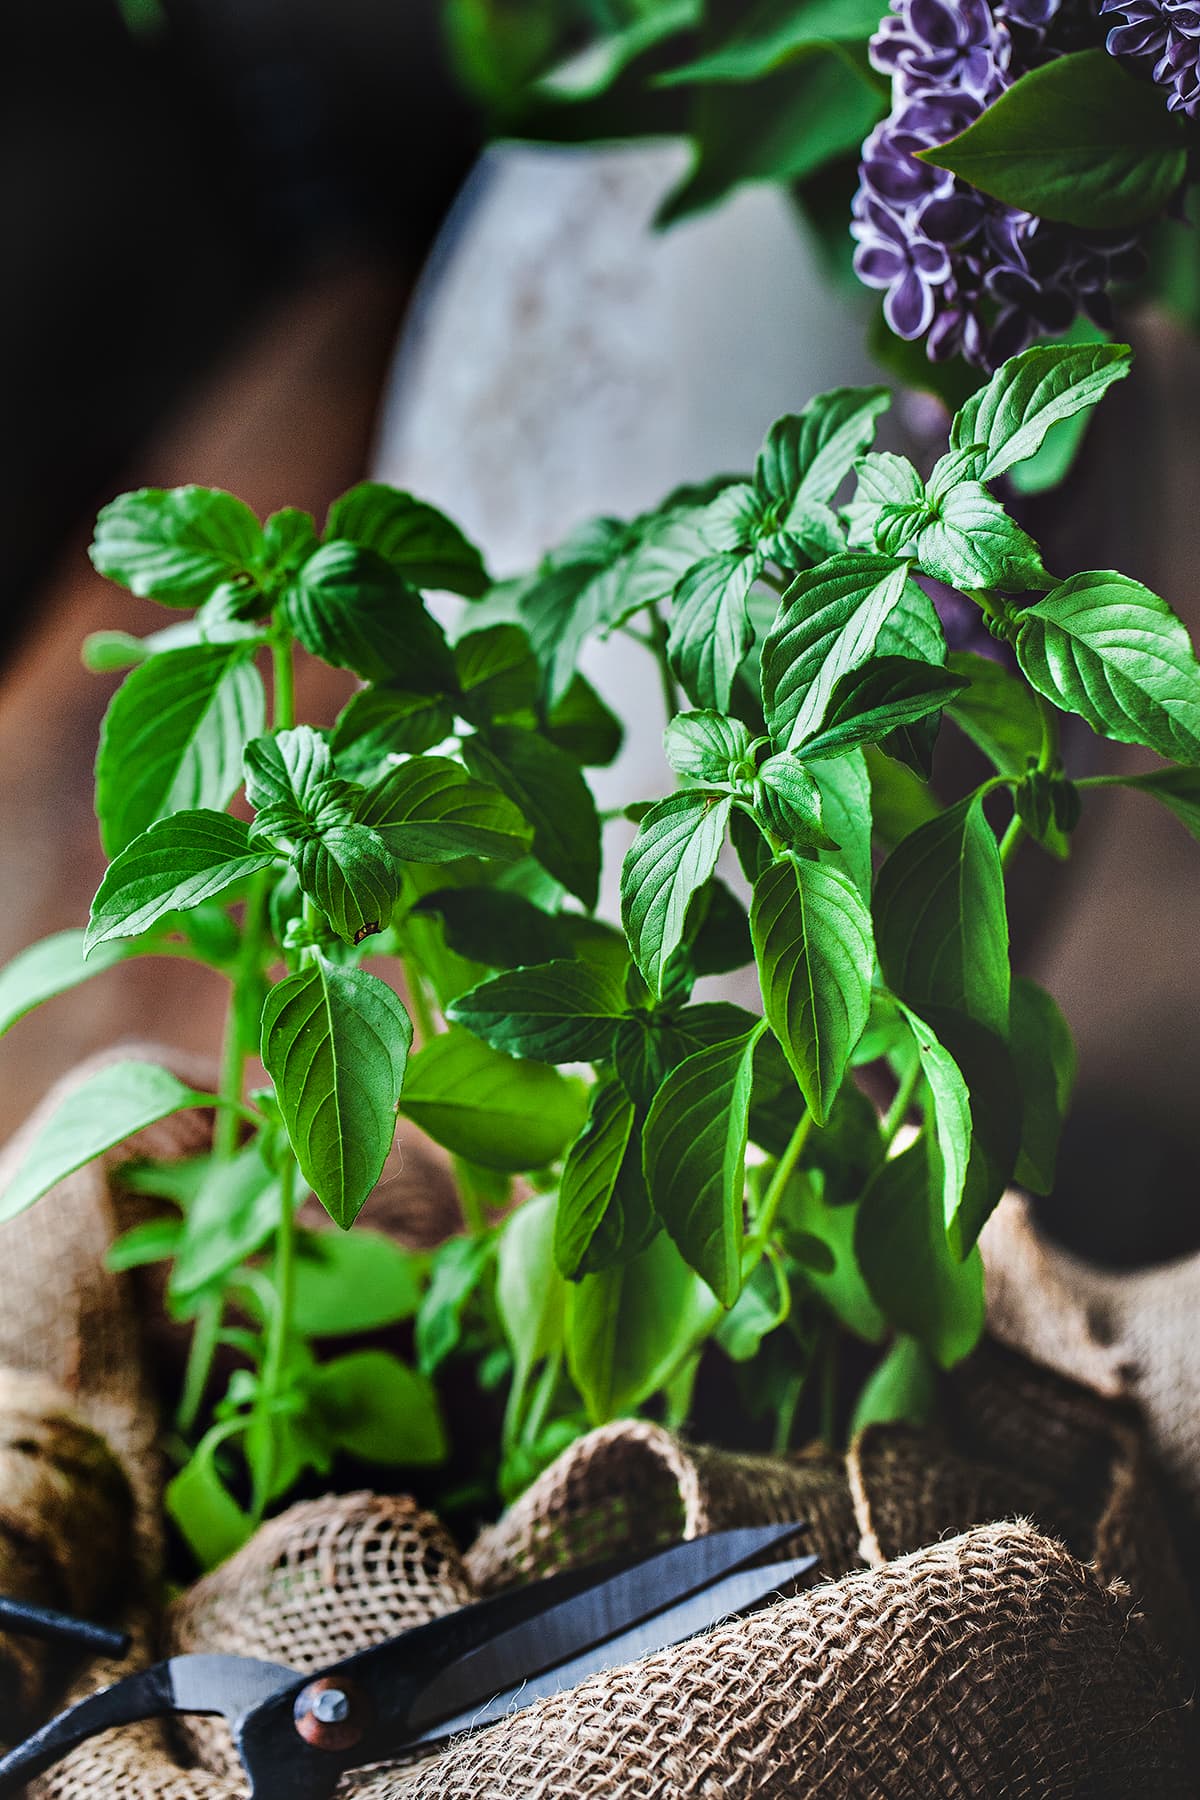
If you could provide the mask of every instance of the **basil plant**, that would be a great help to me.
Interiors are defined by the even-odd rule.
[[[1059,755],[1059,713],[1165,760],[1132,780],[1200,835],[1200,673],[1185,631],[1163,599],[1109,570],[1053,575],[994,485],[1129,370],[1123,346],[1032,348],[1006,364],[953,417],[948,450],[929,472],[870,446],[887,391],[837,389],[771,426],[751,477],[678,492],[645,517],[587,523],[522,580],[492,585],[477,551],[439,510],[371,482],[337,500],[322,531],[294,509],[261,522],[236,498],[196,487],[126,494],[101,513],[92,554],[101,573],[187,617],[144,639],[105,633],[87,646],[93,667],[128,670],[105,715],[96,767],[96,809],[109,863],[86,926],[33,946],[0,977],[0,1023],[133,954],[200,960],[230,983],[218,1091],[198,1094],[160,1066],[118,1060],[75,1089],[33,1143],[0,1205],[10,1218],[78,1167],[177,1109],[214,1108],[212,1151],[180,1165],[126,1164],[124,1183],[162,1204],[113,1247],[114,1267],[166,1262],[168,1309],[192,1328],[167,1504],[203,1563],[227,1555],[292,1488],[345,1456],[415,1468],[456,1457],[454,1501],[478,1508],[512,1495],[589,1425],[637,1412],[686,1425],[703,1360],[727,1358],[785,1448],[809,1384],[833,1394],[849,1336],[878,1349],[865,1390],[826,1419],[921,1414],[937,1371],[968,1355],[984,1326],[980,1229],[1010,1182],[1046,1193],[1073,1074],[1071,1034],[1049,993],[1010,972],[1004,874],[1023,837],[1063,856],[1092,780],[1072,780]],[[637,829],[621,870],[621,927],[597,917],[602,824],[584,772],[615,757],[622,727],[577,668],[587,639],[615,633],[658,664],[673,792],[630,806]],[[398,1112],[450,1153],[464,1228],[430,1256],[355,1224],[391,1152]],[[362,680],[330,731],[296,722],[293,660],[301,651]],[[981,750],[993,773],[949,802],[928,781],[943,720]],[[970,597],[995,641],[993,654],[951,653],[923,577]],[[749,967],[761,1002],[747,1008],[698,985]],[[429,590],[461,596],[457,629],[444,631],[423,598]],[[344,1340],[398,1324],[406,1355]],[[311,1229],[313,1194],[339,1230]]]

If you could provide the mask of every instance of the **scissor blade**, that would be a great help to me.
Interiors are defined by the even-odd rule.
[[[410,1744],[443,1742],[463,1732],[485,1726],[590,1678],[683,1642],[733,1616],[750,1611],[774,1597],[783,1595],[817,1567],[819,1559],[812,1554],[733,1574],[600,1645],[596,1645],[572,1659],[508,1689],[425,1730]]]
[[[421,1690],[408,1713],[407,1728],[419,1732],[445,1718],[465,1712],[499,1692],[561,1664],[629,1630],[799,1535],[807,1527],[795,1522],[727,1530],[679,1543],[502,1633],[450,1663]]]

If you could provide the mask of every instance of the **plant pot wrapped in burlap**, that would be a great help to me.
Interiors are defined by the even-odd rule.
[[[1200,1306],[1200,1253],[1134,1271],[1098,1268],[1054,1245],[1039,1234],[1028,1201],[1009,1194],[986,1227],[982,1241],[988,1273],[988,1318],[992,1334],[1033,1358],[1107,1395],[1136,1403],[1155,1454],[1188,1506],[1192,1522],[1200,1521],[1200,1340],[1195,1325]]]
[[[250,1545],[165,1612],[156,1607],[160,1566],[154,1426],[125,1278],[102,1273],[101,1258],[117,1219],[102,1171],[86,1170],[0,1233],[7,1270],[21,1269],[21,1290],[0,1322],[2,1360],[58,1382],[79,1416],[67,1426],[64,1396],[42,1390],[37,1403],[57,1431],[103,1429],[128,1486],[96,1443],[72,1471],[114,1544],[97,1578],[93,1527],[70,1533],[62,1591],[87,1612],[107,1597],[87,1584],[119,1569],[121,1541],[132,1569],[121,1609],[136,1638],[130,1665],[168,1650],[223,1650],[315,1668],[516,1580],[717,1526],[804,1515],[823,1564],[823,1585],[683,1646],[587,1682],[417,1764],[362,1772],[339,1791],[380,1800],[606,1795],[622,1800],[699,1796],[1089,1796],[1194,1794],[1180,1667],[1190,1654],[1190,1620],[1136,1430],[1119,1409],[998,1349],[990,1349],[948,1385],[948,1438],[895,1426],[869,1429],[843,1458],[818,1449],[786,1461],[689,1448],[651,1424],[611,1425],[576,1444],[463,1556],[437,1522],[406,1500],[358,1494],[303,1504],[267,1525]],[[35,1794],[81,1800],[231,1800],[245,1791],[223,1727],[199,1720],[185,1731],[155,1723],[94,1740],[34,1785]],[[31,1487],[29,1516],[0,1511],[0,1526],[18,1547],[51,1528],[62,1539],[62,1495],[49,1507]],[[155,1154],[195,1148],[206,1121],[185,1115],[155,1129]],[[27,1390],[5,1389],[12,1443],[39,1441]],[[10,1590],[43,1599],[15,1551],[3,1573]],[[122,1671],[91,1665],[78,1692]],[[25,1671],[23,1697],[32,1698],[40,1670]]]

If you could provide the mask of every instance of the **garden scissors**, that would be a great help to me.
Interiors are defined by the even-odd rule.
[[[313,1676],[276,1663],[219,1654],[180,1654],[104,1688],[65,1711],[0,1760],[0,1796],[10,1795],[93,1735],[145,1719],[173,1714],[220,1714],[229,1722],[253,1800],[330,1800],[341,1774],[483,1726],[591,1676],[683,1641],[727,1618],[761,1606],[810,1575],[819,1560],[812,1554],[765,1561],[807,1528],[793,1522],[714,1532],[620,1564],[568,1572],[474,1604],[343,1659]]]

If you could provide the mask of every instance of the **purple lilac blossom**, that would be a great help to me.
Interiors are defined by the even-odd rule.
[[[1081,11],[1080,0],[891,0],[891,9],[870,44],[871,62],[892,80],[893,109],[865,143],[852,222],[856,271],[865,284],[885,291],[884,314],[891,329],[904,339],[925,339],[927,356],[937,362],[961,353],[972,364],[991,369],[1044,333],[1062,333],[1082,310],[1099,325],[1109,325],[1108,286],[1141,273],[1143,262],[1136,235],[1082,231],[1043,220],[986,196],[949,173],[916,160],[914,152],[944,143],[961,132],[1021,74],[1080,42],[1081,26],[1096,33],[1094,4]]]
[[[1106,42],[1109,52],[1134,70],[1147,75],[1167,91],[1167,109],[1194,118],[1200,115],[1200,5],[1184,0],[1101,0],[1100,13],[1110,24]]]

